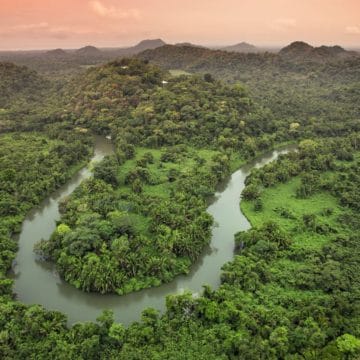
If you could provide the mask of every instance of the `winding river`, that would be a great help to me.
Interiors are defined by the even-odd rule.
[[[33,251],[34,244],[41,239],[48,239],[56,227],[56,223],[60,218],[58,207],[59,201],[73,192],[76,187],[85,179],[92,175],[87,167],[80,170],[61,188],[43,201],[40,206],[30,212],[23,223],[19,239],[19,251],[13,267],[13,277],[15,281],[14,290],[19,300],[27,304],[40,304],[50,310],[58,310],[68,315],[69,324],[80,321],[94,321],[100,314],[103,309],[113,309],[115,320],[126,324],[139,320],[143,309],[150,307],[161,310],[165,309],[165,297],[169,294],[179,293],[187,289],[193,292],[201,292],[203,284],[207,284],[215,288],[219,286],[221,266],[232,259],[234,255],[234,233],[250,228],[249,223],[240,210],[239,205],[240,195],[244,187],[244,181],[253,167],[260,167],[267,163],[276,159],[278,155],[292,150],[295,146],[291,145],[264,154],[232,174],[230,178],[220,186],[207,210],[214,218],[216,225],[213,229],[211,243],[200,258],[193,266],[191,272],[185,276],[179,276],[170,283],[123,296],[111,295],[102,295],[91,293],[84,293],[64,282],[58,275],[54,267],[50,264],[38,261]],[[95,137],[95,151],[92,161],[99,161],[106,155],[114,152],[110,141],[101,137]]]

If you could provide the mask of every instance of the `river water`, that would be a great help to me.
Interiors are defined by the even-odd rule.
[[[19,250],[13,268],[13,276],[15,280],[14,291],[21,302],[28,304],[40,304],[50,310],[59,310],[68,316],[69,324],[80,321],[93,321],[99,316],[103,309],[113,309],[115,320],[127,324],[140,319],[141,313],[145,308],[150,307],[163,311],[165,307],[165,297],[170,294],[180,293],[187,289],[195,293],[201,292],[203,283],[215,288],[220,285],[221,266],[232,259],[234,255],[234,233],[243,230],[247,230],[250,226],[245,216],[241,213],[239,205],[240,195],[244,187],[244,182],[253,167],[259,167],[274,160],[280,155],[295,148],[291,145],[264,154],[232,174],[230,178],[220,186],[211,204],[207,210],[214,218],[216,225],[213,229],[211,242],[197,262],[193,266],[190,273],[185,276],[178,276],[170,283],[122,296],[85,293],[66,283],[59,277],[54,266],[37,260],[33,250],[34,244],[41,239],[48,239],[56,227],[56,223],[60,218],[58,207],[59,201],[73,192],[76,187],[85,179],[91,176],[90,170],[86,167],[77,172],[67,183],[42,202],[40,206],[29,213],[23,223],[19,239]],[[106,155],[114,153],[111,141],[101,137],[96,137],[93,161],[99,161]]]

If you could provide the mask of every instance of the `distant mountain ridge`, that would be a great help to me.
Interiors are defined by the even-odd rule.
[[[155,49],[162,46],[167,45],[164,41],[160,39],[149,39],[141,41],[137,44],[133,46],[125,48],[120,48],[100,49],[92,45],[88,45],[78,49],[66,51],[62,49],[56,49],[47,51],[46,54],[55,57],[64,57],[70,54],[84,56],[97,56],[111,57],[112,53],[114,56],[121,55],[128,56],[135,55],[143,51],[148,50]]]
[[[47,51],[46,54],[56,57],[64,57],[70,54],[77,56],[98,57],[110,60],[112,57],[121,56],[132,56],[146,50],[151,50],[166,45],[164,41],[160,39],[147,39],[141,41],[137,44],[133,46],[125,48],[98,48],[92,45],[88,45],[78,49],[70,50],[68,52],[62,49],[56,49]]]
[[[144,51],[158,48],[163,46],[167,43],[160,39],[147,39],[141,41],[133,46],[129,47],[103,48],[98,48],[90,44],[86,46],[76,49],[62,49],[60,48],[47,50],[27,51],[8,51],[0,52],[0,62],[11,62],[21,66],[25,65],[42,73],[51,74],[58,73],[63,75],[79,71],[83,67],[98,65],[117,58],[132,57]]]
[[[222,68],[226,69],[240,66],[244,69],[253,68],[260,66],[281,66],[287,63],[297,64],[301,62],[319,64],[360,58],[360,53],[346,50],[339,46],[326,46],[314,47],[302,41],[296,41],[281,49],[258,47],[243,42],[235,45],[220,48],[206,47],[186,42],[168,46],[162,39],[146,39],[133,46],[119,48],[100,48],[90,45],[77,49],[58,49],[22,52],[0,52],[0,62],[11,62],[21,65],[27,65],[31,68],[43,73],[50,74],[58,73],[65,74],[77,71],[82,67],[97,65],[118,58],[133,57],[133,56],[152,61],[161,66],[168,69],[180,69],[192,72],[203,71],[213,68],[220,72]]]
[[[326,46],[314,47],[304,42],[297,41],[281,49],[278,53],[262,52],[255,53],[227,51],[223,49],[212,49],[192,46],[170,45],[166,45],[153,50],[147,50],[137,55],[140,58],[145,59],[168,69],[180,69],[188,71],[205,71],[211,68],[216,68],[236,66],[253,67],[261,65],[272,66],[271,64],[278,66],[285,62],[292,63],[304,62],[323,63],[341,61],[347,59],[356,59],[360,58],[360,54],[353,51],[348,51],[339,46]]]

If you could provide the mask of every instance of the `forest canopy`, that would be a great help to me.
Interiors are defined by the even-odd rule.
[[[323,53],[315,60],[272,54],[236,54],[184,47],[164,47],[141,55],[141,59],[119,59],[69,75],[44,78],[28,68],[7,64],[0,64],[1,124],[0,147],[0,357],[6,359],[44,358],[119,359],[355,359],[360,356],[359,276],[359,203],[359,60],[355,57],[339,57]],[[18,231],[27,212],[63,183],[91,157],[91,133],[111,136],[115,154],[106,157],[93,167],[93,177],[83,182],[60,206],[61,218],[51,238],[38,243],[36,251],[55,264],[61,277],[80,291],[123,294],[171,281],[179,274],[186,274],[210,240],[213,219],[206,211],[208,198],[215,193],[218,184],[234,170],[260,153],[286,143],[297,143],[299,149],[260,169],[253,169],[242,195],[241,207],[253,226],[249,231],[236,234],[234,260],[223,265],[220,288],[215,289],[205,286],[202,294],[171,295],[166,300],[166,310],[161,315],[155,309],[144,309],[141,320],[126,327],[114,321],[111,311],[104,311],[97,321],[67,325],[66,315],[35,305],[26,305],[16,300],[8,274],[18,246],[12,237]],[[177,67],[198,74],[174,76],[166,70]],[[148,60],[163,64],[161,68]]]

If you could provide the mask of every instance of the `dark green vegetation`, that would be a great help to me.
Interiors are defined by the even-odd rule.
[[[281,123],[294,124],[296,132],[306,137],[310,137],[315,135],[328,136],[340,135],[352,129],[359,130],[359,124],[353,120],[359,120],[359,97],[360,57],[359,53],[349,52],[339,47],[326,47],[314,48],[306,43],[296,42],[281,50],[279,54],[268,53],[254,54],[245,54],[231,53],[187,46],[179,47],[169,45],[150,51],[146,51],[138,56],[168,69],[179,69],[195,73],[210,73],[215,77],[232,83],[239,81],[248,88],[250,97],[257,103],[260,108],[258,112],[266,114],[268,121],[277,121]]]
[[[100,316],[98,324],[78,324],[67,330],[65,324],[65,318],[56,313],[45,313],[38,307],[27,308],[9,304],[3,307],[4,320],[10,329],[5,338],[11,340],[21,358],[34,354],[61,358],[64,351],[69,358],[172,359],[234,359],[238,358],[255,359],[259,358],[274,359],[356,359],[360,350],[358,275],[359,257],[357,244],[359,235],[358,202],[351,202],[358,196],[359,176],[358,137],[320,141],[306,141],[301,143],[299,153],[282,157],[279,162],[253,172],[247,186],[256,186],[263,202],[262,209],[254,211],[256,199],[244,203],[244,208],[251,221],[260,225],[247,232],[236,234],[237,253],[234,260],[223,267],[222,286],[216,290],[205,288],[203,295],[197,298],[189,294],[168,297],[167,312],[161,317],[151,309],[144,311],[141,323],[135,323],[127,329],[112,321],[109,311]],[[319,177],[318,187],[304,193],[302,184],[311,184],[303,179],[314,174]],[[285,204],[275,199],[274,195],[289,201]],[[273,179],[271,183],[265,182],[268,178]],[[17,334],[14,339],[10,333]]]
[[[261,54],[244,55],[183,47],[165,48],[151,52],[154,59],[160,54],[166,67],[208,73],[204,75],[172,77],[156,66],[136,60],[121,60],[91,69],[71,80],[40,85],[41,100],[32,99],[26,87],[18,99],[9,82],[2,92],[9,95],[4,106],[14,114],[20,114],[19,99],[36,110],[6,118],[8,130],[25,123],[23,130],[37,129],[37,133],[13,133],[3,136],[7,168],[1,158],[2,201],[9,202],[2,208],[15,212],[7,215],[0,247],[3,264],[0,309],[0,357],[7,359],[145,359],[357,359],[360,349],[359,306],[359,192],[359,110],[357,98],[359,86],[359,60],[352,54],[335,55],[340,49],[322,49],[321,55],[300,57],[286,50],[287,55]],[[103,134],[111,133],[116,149],[115,155],[95,166],[94,178],[85,182],[62,205],[62,222],[49,242],[41,243],[38,249],[55,261],[63,277],[72,284],[86,291],[125,293],[171,280],[176,274],[185,273],[208,241],[212,219],[205,213],[207,196],[213,193],[216,184],[244,159],[251,159],[256,153],[285,141],[301,140],[299,153],[285,156],[277,163],[253,172],[243,195],[246,200],[242,206],[254,226],[253,230],[236,235],[237,254],[232,262],[224,265],[220,289],[205,288],[201,297],[187,293],[167,298],[167,311],[161,316],[151,309],[145,310],[141,321],[126,329],[112,320],[111,313],[105,312],[96,323],[83,323],[67,328],[65,315],[36,306],[27,306],[12,299],[11,281],[4,277],[17,248],[9,237],[27,210],[63,181],[88,155],[87,137],[82,134],[82,126]],[[227,86],[213,78],[220,76],[231,81],[240,80],[248,84],[250,95],[238,84]],[[26,84],[29,73],[27,69],[14,68],[11,76]],[[24,157],[23,144],[29,150]]]
[[[256,152],[272,146],[277,136],[258,131],[255,120],[250,126],[245,126],[245,120],[252,105],[241,86],[226,86],[211,78],[193,77],[171,77],[157,68],[137,60],[121,60],[90,70],[78,80],[76,91],[71,91],[72,97],[68,106],[69,117],[74,118],[76,125],[89,126],[98,132],[111,132],[116,145],[116,154],[95,167],[95,178],[86,182],[63,204],[63,222],[50,241],[39,244],[38,251],[48,258],[56,262],[60,274],[73,285],[86,291],[125,293],[170,281],[176,275],[188,272],[190,267],[209,241],[212,219],[206,212],[206,199],[214,193],[216,185],[231,173],[229,168],[240,161],[239,152],[244,157],[254,156]],[[75,82],[68,85],[73,87]]]
[[[64,128],[54,128],[48,129],[48,133],[11,133],[0,136],[0,162],[1,166],[0,181],[0,220],[1,256],[0,260],[1,286],[0,294],[8,296],[11,292],[11,281],[5,278],[7,272],[10,268],[17,246],[11,235],[19,231],[21,223],[29,210],[40,203],[45,196],[63,184],[70,176],[78,165],[89,157],[91,141],[87,136],[77,134]]]
[[[20,106],[25,103],[38,101],[40,99],[36,95],[43,89],[45,84],[35,71],[32,71],[25,67],[19,67],[10,63],[0,63],[0,76],[1,80],[0,89],[0,107],[4,112],[4,108],[10,108],[14,106]]]
[[[17,120],[26,116],[31,117],[35,111],[34,108],[43,103],[44,96],[49,89],[49,83],[35,72],[25,67],[19,67],[10,63],[0,63],[0,131],[15,129],[15,121],[18,126],[17,129],[22,128],[24,124]]]
[[[183,144],[204,148],[212,148],[224,152],[229,156],[242,156],[249,159],[259,151],[263,151],[281,142],[296,140],[304,130],[300,130],[289,120],[277,120],[255,104],[240,84],[226,85],[209,75],[180,76],[174,77],[155,66],[135,59],[122,59],[90,70],[69,83],[63,90],[66,104],[62,117],[78,126],[90,126],[95,132],[111,133],[122,156],[126,157],[133,146],[143,146],[151,148],[158,148]]]
[[[24,66],[18,66],[11,63],[0,63],[0,132],[31,131],[54,132],[49,127],[57,126],[60,124],[67,130],[73,128],[73,124],[65,124],[64,119],[64,109],[65,103],[62,97],[61,90],[66,82],[53,79],[49,80],[38,73]]]
[[[153,65],[146,64],[140,61],[124,59],[120,61],[115,61],[104,66],[91,69],[84,75],[74,81],[67,89],[72,96],[68,104],[69,115],[77,125],[89,125],[96,131],[111,132],[116,139],[136,145],[159,148],[163,146],[187,143],[202,146],[214,146],[219,144],[223,147],[235,148],[249,136],[261,134],[255,121],[246,128],[244,121],[251,107],[251,102],[241,85],[227,86],[210,78],[206,80],[199,76],[187,77],[173,77]],[[272,124],[267,129],[270,133]]]
[[[213,192],[220,178],[229,174],[229,161],[219,153],[211,151],[198,151],[183,147],[164,151],[139,149],[136,157],[120,166],[115,158],[109,157],[95,167],[95,174],[94,178],[84,182],[62,206],[63,215],[61,224],[49,242],[41,243],[38,248],[45,256],[54,260],[61,275],[72,284],[86,291],[126,293],[170,281],[176,275],[189,272],[189,268],[209,241],[212,219],[206,212],[205,197]]]
[[[356,358],[360,355],[359,268],[360,263],[359,250],[360,231],[359,204],[360,167],[359,135],[346,138],[327,139],[319,142],[308,140],[300,143],[299,152],[284,156],[278,161],[252,173],[242,197],[248,199],[242,203],[242,209],[255,227],[249,232],[236,234],[236,244],[240,253],[233,263],[224,267],[223,281],[238,284],[245,290],[251,291],[255,302],[261,303],[271,315],[269,320],[273,331],[282,337],[277,357],[290,353],[300,353],[311,358],[336,359],[341,358]]]

